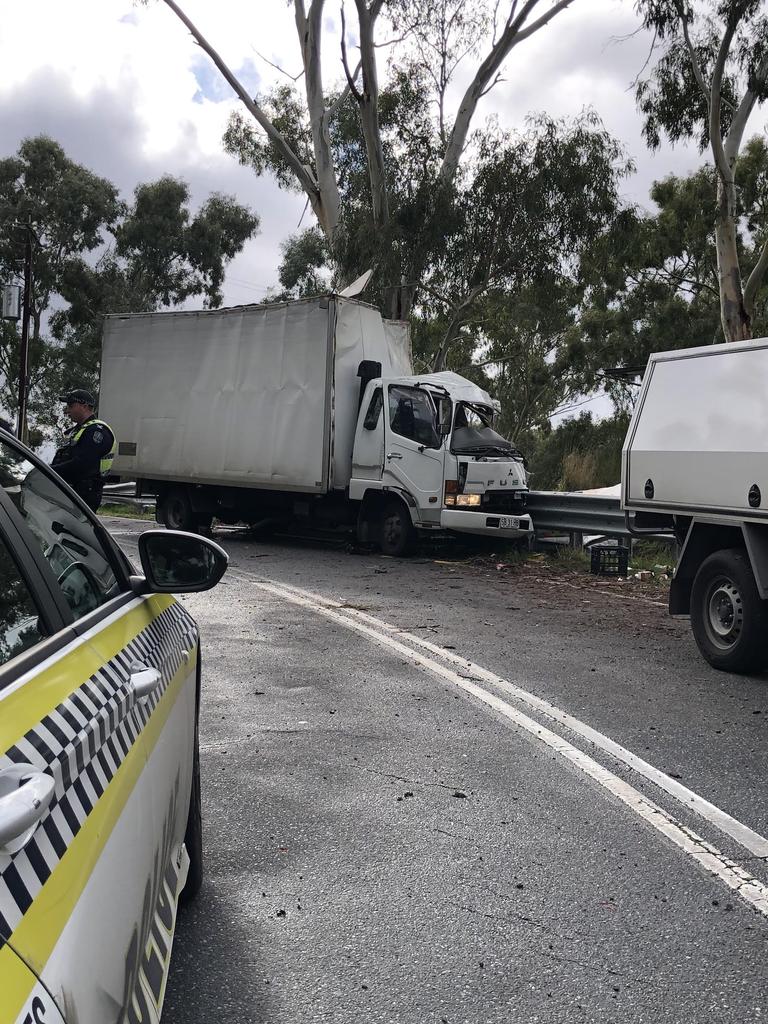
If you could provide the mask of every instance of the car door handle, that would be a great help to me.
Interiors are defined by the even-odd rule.
[[[54,793],[55,785],[53,777],[40,771],[31,765],[17,764],[0,773],[0,838],[0,848],[5,847],[7,852],[17,852],[31,836],[36,826],[46,812]]]
[[[395,452],[391,453],[388,453],[386,457],[389,460],[399,460],[403,458],[402,454]]]
[[[131,670],[130,681],[137,699],[144,698],[153,692],[161,682],[161,674],[157,669],[136,663]]]

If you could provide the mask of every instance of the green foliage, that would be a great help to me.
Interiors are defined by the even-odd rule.
[[[619,413],[611,418],[595,421],[589,412],[583,412],[579,416],[566,419],[555,428],[544,428],[519,441],[528,458],[531,488],[539,490],[589,489],[614,485],[621,480],[621,451],[629,423],[628,413]]]
[[[169,177],[137,187],[132,204],[121,202],[115,186],[69,159],[57,142],[43,136],[23,141],[17,156],[0,161],[0,281],[19,280],[25,235],[19,225],[31,224],[33,232],[33,292],[30,349],[30,413],[42,425],[55,423],[55,395],[75,383],[98,391],[101,324],[106,313],[153,310],[201,295],[206,305],[219,306],[225,267],[258,228],[258,217],[231,197],[213,193],[194,216],[190,213],[188,185]],[[0,406],[15,412],[19,338],[17,326],[0,323]]]
[[[580,321],[589,361],[597,375],[601,359],[603,367],[644,367],[651,352],[723,342],[715,248],[715,170],[709,163],[684,178],[670,176],[654,184],[650,193],[658,212],[645,218],[631,210],[623,211],[590,254],[592,265],[584,268],[589,280],[588,304]],[[744,186],[739,191],[738,217],[741,228],[738,239],[740,257],[746,265],[755,263],[768,235],[768,148],[762,138],[756,136],[746,144],[735,169]],[[768,288],[764,283],[757,298],[753,327],[755,337],[768,333]],[[610,380],[604,381],[617,402],[626,398],[621,386]]]
[[[279,268],[279,280],[284,290],[273,298],[277,301],[284,301],[294,298],[302,298],[320,294],[329,290],[330,284],[324,271],[327,266],[329,257],[328,245],[321,231],[315,227],[289,237],[281,246],[283,258]]]
[[[139,186],[135,192],[135,201],[116,230],[116,255],[124,261],[126,278],[132,290],[143,289],[147,303],[167,305],[176,304],[194,295],[204,295],[204,305],[220,306],[225,266],[255,232],[259,223],[258,217],[231,197],[215,193],[211,195],[195,217],[190,219],[188,185],[170,177],[163,177],[159,181]]]
[[[708,104],[695,73],[691,50],[705,82],[710,83],[725,31],[735,26],[734,39],[728,54],[722,88],[723,101],[720,130],[726,134],[747,83],[757,87],[758,100],[768,98],[768,87],[765,78],[758,84],[755,77],[761,60],[768,49],[768,21],[763,0],[657,0],[637,0],[636,7],[645,28],[654,33],[664,49],[649,78],[639,81],[636,91],[637,102],[644,119],[644,135],[651,149],[658,149],[665,134],[673,143],[693,138],[703,152],[709,143],[709,113]],[[690,49],[680,19],[680,11],[686,12]]]
[[[274,175],[280,187],[292,192],[301,193],[302,189],[292,169],[249,118],[236,110],[231,114],[223,138],[224,149],[244,166],[252,168],[259,177],[269,170]],[[313,162],[312,149],[312,138],[303,100],[294,86],[278,85],[271,93],[254,97],[256,101],[305,165],[311,166]]]

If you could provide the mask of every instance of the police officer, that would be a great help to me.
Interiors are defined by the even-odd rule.
[[[51,465],[56,471],[83,499],[94,512],[98,510],[101,500],[104,476],[109,472],[114,458],[115,448],[115,437],[109,426],[95,416],[95,398],[89,391],[76,389],[59,398],[65,405],[65,413],[76,425],[68,432],[66,441],[56,452]]]

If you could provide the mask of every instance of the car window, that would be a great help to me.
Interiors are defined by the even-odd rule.
[[[389,388],[389,406],[390,424],[392,431],[427,447],[440,447],[441,440],[435,425],[435,410],[429,397],[425,391],[413,388],[404,388],[393,386]]]
[[[0,579],[2,583],[0,590],[0,666],[34,645],[43,639],[38,626],[38,611],[14,560],[4,540],[0,537]]]
[[[55,479],[26,459],[6,442],[0,441],[0,485],[15,505],[41,549],[75,618],[80,618],[118,594],[120,590],[110,559],[89,518],[69,496]]]

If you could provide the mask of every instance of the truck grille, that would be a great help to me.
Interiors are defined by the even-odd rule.
[[[526,491],[488,491],[483,495],[481,508],[485,512],[511,513],[519,515],[525,511],[526,503]]]

